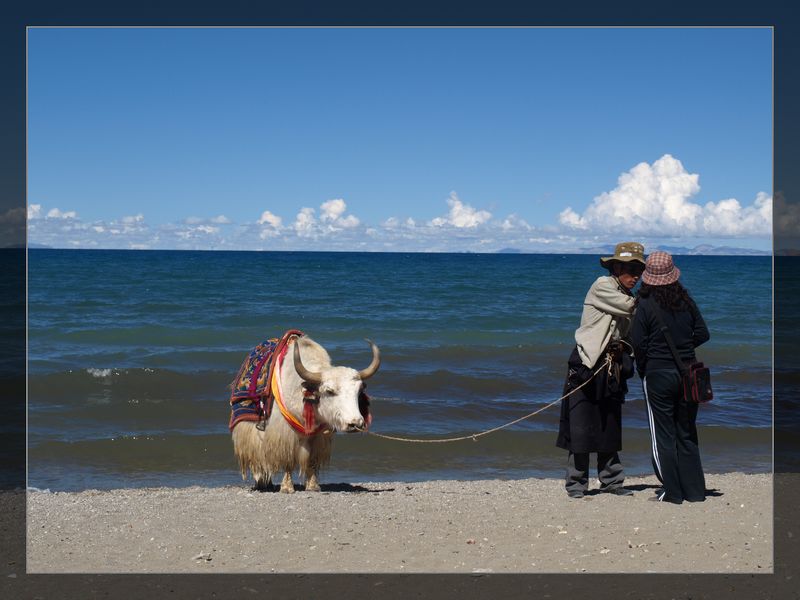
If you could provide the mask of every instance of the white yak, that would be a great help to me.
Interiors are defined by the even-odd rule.
[[[239,462],[243,479],[247,478],[248,469],[252,475],[257,489],[267,489],[272,483],[273,474],[284,473],[280,489],[284,493],[295,492],[291,473],[299,469],[307,491],[319,491],[318,471],[330,461],[333,434],[337,431],[349,432],[364,431],[369,424],[368,400],[364,392],[364,381],[376,373],[380,365],[380,354],[377,346],[368,340],[373,353],[372,361],[366,369],[359,371],[349,367],[333,366],[326,350],[309,337],[289,337],[289,345],[282,363],[275,367],[278,391],[288,415],[279,405],[278,398],[263,430],[253,421],[239,421],[232,429],[234,452]],[[313,409],[314,432],[310,434],[298,426]]]

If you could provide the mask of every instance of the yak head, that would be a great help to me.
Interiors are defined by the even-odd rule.
[[[335,431],[353,432],[366,430],[371,419],[368,407],[369,401],[366,395],[364,381],[376,373],[380,365],[380,353],[378,347],[368,339],[372,352],[372,361],[368,367],[359,371],[349,367],[335,366],[322,367],[320,371],[312,371],[305,367],[300,356],[299,344],[295,342],[293,354],[294,367],[301,379],[306,401],[315,404],[319,421],[325,423]],[[307,409],[312,408],[306,404]]]

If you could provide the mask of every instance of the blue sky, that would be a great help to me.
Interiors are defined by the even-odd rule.
[[[631,238],[649,246],[714,244],[766,250],[772,247],[772,30],[763,28],[504,28],[164,28],[150,29],[32,28],[28,36],[28,240],[56,247],[438,251],[493,251],[511,246],[526,251],[572,251]]]

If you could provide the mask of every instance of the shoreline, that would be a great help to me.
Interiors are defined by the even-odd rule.
[[[562,479],[545,479],[340,483],[322,483],[322,493],[297,492],[293,494],[251,491],[249,484],[222,487],[134,488],[72,492],[27,491],[27,573],[610,573],[771,573],[773,569],[773,477],[772,473],[706,473],[707,488],[711,491],[705,502],[674,505],[649,501],[659,483],[654,476],[626,478],[626,486],[634,490],[632,498],[597,493],[595,479],[586,498],[578,500],[566,498]]]

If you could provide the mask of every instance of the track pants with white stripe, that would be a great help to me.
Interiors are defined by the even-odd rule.
[[[705,482],[699,450],[696,423],[698,404],[684,399],[682,377],[676,369],[648,371],[643,382],[651,436],[652,462],[656,475],[663,485],[663,492],[659,494],[659,500],[678,503],[684,500],[692,502],[705,500]]]

